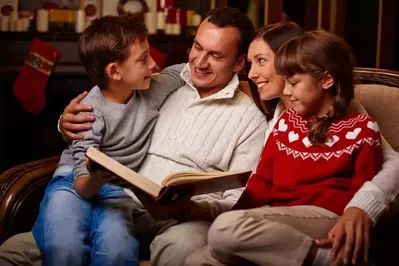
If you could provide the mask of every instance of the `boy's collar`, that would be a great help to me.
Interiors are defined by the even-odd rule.
[[[210,96],[206,97],[206,99],[224,99],[233,98],[235,94],[235,93],[239,86],[239,81],[238,76],[239,75],[235,74],[227,85],[222,89],[216,93]],[[198,90],[192,82],[191,78],[191,74],[189,66],[189,63],[187,63],[182,70],[180,74],[181,78],[186,82],[189,87],[197,93],[198,93]]]

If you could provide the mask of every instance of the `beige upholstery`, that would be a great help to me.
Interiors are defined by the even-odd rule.
[[[399,151],[399,88],[373,84],[359,84],[355,89],[356,97],[366,109],[370,116],[376,120],[382,133],[391,146],[397,151]]]

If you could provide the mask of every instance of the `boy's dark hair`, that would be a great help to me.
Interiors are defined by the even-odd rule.
[[[107,78],[105,72],[105,67],[109,64],[115,62],[124,62],[130,55],[130,48],[136,41],[144,41],[148,34],[146,26],[135,18],[130,17],[106,16],[99,19],[94,20],[82,34],[79,41],[79,57],[91,80],[96,84],[101,87],[107,86]]]
[[[246,55],[250,44],[255,35],[255,28],[251,20],[242,12],[236,8],[227,7],[225,8],[217,8],[210,11],[207,15],[209,22],[221,28],[229,27],[233,27],[239,29],[240,37],[237,56],[239,58],[244,55]]]

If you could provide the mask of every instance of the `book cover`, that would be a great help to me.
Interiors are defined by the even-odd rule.
[[[164,178],[161,185],[159,185],[125,166],[113,159],[97,149],[91,147],[87,150],[86,155],[90,160],[98,165],[102,168],[116,176],[116,183],[124,187],[133,186],[143,191],[151,196],[157,201],[161,203],[169,203],[175,201],[189,193],[196,195],[228,190],[245,186],[251,174],[251,171],[245,170],[240,171],[218,172],[182,172],[174,173]]]

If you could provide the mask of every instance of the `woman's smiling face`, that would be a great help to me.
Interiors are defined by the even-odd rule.
[[[248,76],[257,86],[259,95],[262,100],[269,100],[283,96],[284,82],[284,78],[280,75],[277,74],[274,66],[274,62],[275,54],[268,44],[264,41],[262,37],[258,37],[252,41],[249,47],[248,54],[248,59],[251,64],[251,67]]]

